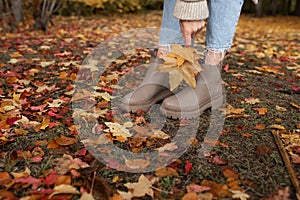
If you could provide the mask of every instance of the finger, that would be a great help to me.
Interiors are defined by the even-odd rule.
[[[184,35],[185,48],[186,47],[190,47],[192,43],[192,39],[191,34],[187,35]]]

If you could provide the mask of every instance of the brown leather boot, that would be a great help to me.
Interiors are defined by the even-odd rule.
[[[152,58],[148,68],[147,72],[143,81],[134,91],[124,96],[120,106],[124,110],[128,112],[135,112],[139,110],[147,111],[151,106],[164,99],[174,94],[169,90],[169,78],[168,73],[163,73],[156,70],[156,67],[162,63],[162,60],[158,58]]]
[[[195,89],[189,86],[186,87],[182,90],[176,94],[165,99],[161,105],[160,110],[165,116],[173,118],[187,119],[196,118],[200,116],[202,112],[209,108],[220,108],[225,100],[223,93],[222,81],[220,71],[220,65],[207,65],[202,65],[203,69],[197,77],[197,83]]]

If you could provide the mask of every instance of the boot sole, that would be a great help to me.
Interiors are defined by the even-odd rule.
[[[221,108],[223,104],[223,96],[216,96],[211,102],[210,98],[207,102],[205,102],[201,105],[199,105],[199,107],[187,111],[175,109],[169,109],[162,106],[160,108],[161,113],[165,116],[169,118],[178,119],[194,119],[200,117],[201,114],[206,110],[212,107],[213,104],[214,106],[215,104],[216,108]]]
[[[138,104],[137,103],[133,104],[126,104],[122,102],[121,101],[120,108],[123,110],[127,112],[133,112],[133,113],[138,111],[139,110],[148,111],[150,107],[159,102],[172,95],[174,94],[171,91],[167,90],[166,90],[159,93],[153,98],[145,102],[142,102]]]

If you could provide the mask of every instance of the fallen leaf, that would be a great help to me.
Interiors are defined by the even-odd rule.
[[[188,193],[183,196],[181,200],[198,200],[198,198],[197,193],[193,192],[189,193]]]
[[[16,173],[18,172],[11,172],[11,174],[12,174],[14,178],[25,178],[29,176],[30,176],[31,172],[29,168],[27,166],[24,171],[25,172]]]
[[[128,199],[128,197],[143,197],[147,194],[153,198],[153,194],[154,194],[152,187],[152,183],[143,175],[142,174],[139,178],[138,182],[134,183],[127,183],[123,185],[129,189],[129,193],[128,191],[127,194],[123,192],[119,191],[117,192],[122,195],[124,199]]]
[[[205,180],[203,182],[202,180],[201,186],[209,187],[211,188],[210,193],[213,194],[214,197],[219,199],[227,197],[231,197],[231,192],[229,190],[228,186],[216,183],[217,182]]]
[[[86,192],[82,194],[79,200],[94,200],[94,198],[92,194],[88,193],[87,194]]]
[[[173,176],[177,177],[179,176],[177,171],[175,169],[168,167],[164,167],[156,170],[155,171],[156,176],[161,177],[166,177]]]
[[[296,154],[292,154],[291,156],[292,160],[292,163],[299,164],[300,164],[300,156]]]
[[[195,193],[199,193],[205,191],[211,190],[211,189],[210,187],[202,186],[195,184],[191,184],[187,186],[186,187],[186,188],[188,192],[189,193],[193,192]]]
[[[120,194],[114,193],[113,196],[110,197],[109,200],[124,200],[124,199]]]
[[[58,145],[63,146],[68,146],[76,143],[77,140],[75,138],[67,137],[62,135],[61,137],[55,139],[55,141]]]
[[[268,126],[273,129],[284,130],[285,130],[285,127],[281,125],[275,124]]]
[[[6,200],[13,199],[11,200],[17,199],[12,192],[5,190],[0,190],[0,198],[3,199],[8,199]]]
[[[22,183],[32,185],[32,189],[34,190],[38,188],[41,184],[42,183],[42,179],[35,178],[31,176],[27,176],[29,177],[22,178],[18,178],[14,180],[17,183]]]
[[[208,192],[204,192],[206,193],[202,193],[198,194],[198,200],[213,200],[213,194],[212,194]]]
[[[227,169],[223,171],[223,175],[227,178],[238,179],[239,177],[239,175],[234,171],[230,169]]]
[[[53,190],[54,190],[53,193],[52,192],[49,196],[49,200],[50,199],[55,195],[62,194],[80,194],[80,193],[74,186],[70,185],[66,185],[62,184],[62,185],[55,186]]]
[[[253,105],[260,102],[261,101],[257,98],[247,98],[243,101],[246,103]]]
[[[290,103],[292,107],[293,106],[295,108],[300,109],[300,105],[297,104],[293,102]]]
[[[265,115],[267,113],[268,109],[266,108],[252,108],[257,111],[258,111],[258,114],[261,115]]]
[[[175,150],[179,147],[175,144],[177,143],[168,143],[163,146],[155,149],[158,150],[160,152],[171,151]]]
[[[265,129],[265,125],[263,124],[257,124],[255,127],[255,129],[260,130],[264,130]]]
[[[236,199],[245,200],[249,199],[251,197],[249,195],[241,191],[237,190],[229,190],[233,193],[232,198]]]
[[[109,130],[106,129],[105,131],[107,132],[109,131],[111,132],[113,136],[118,137],[124,138],[126,142],[127,138],[132,136],[132,135],[129,130],[124,127],[121,125],[117,123],[109,122],[105,122],[105,125],[109,127]]]
[[[127,160],[126,158],[125,163],[125,164],[128,168],[133,169],[145,169],[146,167],[150,165],[150,161],[148,160],[143,159],[139,159]]]
[[[189,174],[191,170],[193,165],[190,161],[186,160],[185,167],[185,173],[188,174]]]
[[[151,136],[151,138],[160,139],[164,139],[165,140],[170,138],[170,136],[164,132],[160,130],[155,130],[157,131],[153,131],[153,136]]]
[[[283,112],[286,112],[288,110],[286,108],[276,105],[276,110]]]
[[[0,186],[4,186],[9,183],[10,183],[12,179],[8,172],[0,172]]]
[[[171,91],[175,89],[180,83],[184,79],[191,87],[195,88],[196,86],[196,77],[198,74],[202,69],[198,61],[199,57],[200,58],[195,49],[190,47],[182,47],[181,45],[175,44],[171,46],[171,52],[165,55],[163,59],[164,59],[164,63],[157,67],[157,70],[163,72],[167,72],[169,73],[169,77],[170,89]]]

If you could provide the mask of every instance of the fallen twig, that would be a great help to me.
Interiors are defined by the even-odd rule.
[[[272,133],[275,139],[275,141],[278,147],[283,159],[286,166],[291,179],[293,185],[294,185],[296,192],[296,196],[298,200],[300,200],[300,189],[298,180],[296,175],[293,169],[291,162],[287,153],[282,143],[277,131],[273,130]]]

